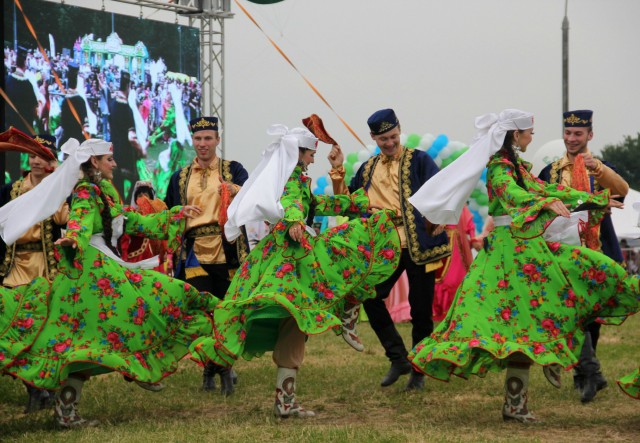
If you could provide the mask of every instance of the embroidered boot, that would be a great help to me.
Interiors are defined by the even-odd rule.
[[[341,317],[342,323],[342,336],[347,343],[357,351],[360,352],[364,351],[364,346],[358,335],[356,327],[361,305],[358,303],[354,303],[347,301],[344,306],[344,310]]]
[[[306,410],[297,403],[295,394],[297,370],[288,368],[279,367],[277,371],[276,396],[275,400],[274,413],[277,417],[284,418],[293,417],[306,418],[315,416],[314,411]]]
[[[522,423],[532,423],[538,421],[531,411],[527,407],[528,397],[529,368],[513,367],[509,366],[507,369],[505,384],[505,400],[502,411],[504,421],[511,420],[518,421]]]
[[[81,397],[82,388],[84,383],[83,379],[70,376],[66,381],[64,386],[57,396],[54,407],[54,418],[58,426],[65,428],[88,427],[97,426],[99,421],[93,420],[89,421],[80,417],[77,410],[77,406]]]

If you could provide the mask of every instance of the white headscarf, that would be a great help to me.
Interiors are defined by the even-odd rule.
[[[514,130],[523,130],[532,128],[534,120],[533,114],[515,109],[506,109],[498,115],[491,113],[476,118],[475,124],[478,131],[469,149],[446,168],[439,172],[425,183],[414,195],[409,198],[410,203],[425,217],[434,224],[457,224],[463,208],[476,185],[490,157],[500,150],[503,144],[507,131]]]
[[[49,175],[43,179],[41,183],[28,192],[4,205],[0,210],[0,235],[8,246],[17,241],[29,228],[54,214],[71,193],[80,177],[80,165],[88,160],[92,156],[112,154],[113,150],[111,143],[98,139],[88,139],[81,144],[75,139],[71,138],[61,147],[61,151],[69,157]]]
[[[284,216],[284,210],[280,202],[284,188],[298,161],[299,155],[299,147],[316,150],[318,140],[311,132],[304,128],[295,128],[290,130],[284,125],[277,124],[272,126],[267,130],[267,134],[279,136],[277,140],[269,145],[263,152],[261,161],[237,194],[228,209],[228,220],[224,227],[225,236],[231,242],[241,234],[240,227],[248,223],[264,221],[275,223]]]

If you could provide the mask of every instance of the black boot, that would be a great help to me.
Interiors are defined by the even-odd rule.
[[[407,359],[408,354],[401,337],[393,324],[392,324],[379,331],[375,331],[381,343],[385,350],[385,353],[391,362],[391,366],[388,372],[383,378],[380,385],[384,387],[391,385],[397,381],[400,376],[405,375],[411,372],[412,368],[411,364]]]
[[[47,391],[42,391],[36,388],[25,383],[26,391],[27,389],[28,399],[27,404],[24,411],[25,414],[35,412],[41,409],[42,395],[41,393]]]
[[[238,382],[238,376],[234,369],[232,367],[231,370],[231,376],[233,384],[234,385],[236,385]]]
[[[411,373],[409,380],[405,388],[405,392],[417,390],[424,390],[425,378],[424,374],[418,372],[414,370]]]
[[[206,362],[203,372],[203,379],[202,390],[208,392],[214,391],[216,389],[215,378],[214,378],[216,371],[216,366],[211,362]]]
[[[221,394],[225,396],[229,396],[233,394],[234,390],[234,386],[232,374],[233,370],[230,368],[225,368],[220,366],[216,366],[216,372],[220,375],[221,383]]]
[[[586,376],[583,381],[583,387],[581,393],[581,403],[587,403],[593,400],[597,393],[597,388],[596,384],[595,377],[591,376]]]

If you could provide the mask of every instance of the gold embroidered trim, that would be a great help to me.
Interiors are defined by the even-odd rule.
[[[205,225],[194,228],[189,230],[186,234],[186,238],[191,239],[207,236],[217,235],[221,235],[222,231],[221,227],[217,224],[208,224],[210,225]]]
[[[570,124],[570,125],[583,124],[586,126],[590,126],[592,121],[588,120],[582,119],[576,116],[572,113],[570,116],[564,119],[564,122]]]

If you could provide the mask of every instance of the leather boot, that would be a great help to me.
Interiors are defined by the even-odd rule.
[[[203,371],[203,381],[201,389],[206,392],[210,392],[215,390],[216,388],[215,378],[214,378],[216,371],[216,365],[209,361],[205,365]]]
[[[425,375],[414,370],[412,370],[409,380],[407,384],[404,389],[405,392],[413,391],[422,390],[424,389],[425,381]]]
[[[342,323],[342,336],[345,341],[358,352],[364,351],[364,346],[358,335],[356,327],[361,305],[348,302],[346,302],[344,306],[344,311],[341,317]]]
[[[513,420],[523,423],[531,423],[539,421],[528,408],[528,394],[529,368],[513,367],[508,367],[505,382],[505,400],[502,411],[504,421]]]
[[[559,389],[561,388],[561,381],[562,367],[558,364],[550,364],[552,365],[543,366],[543,372],[548,382],[553,386]]]
[[[381,343],[385,350],[385,353],[391,362],[390,369],[381,381],[381,386],[385,387],[391,385],[397,381],[399,377],[410,373],[412,369],[410,362],[406,359],[408,354],[403,342],[402,338],[393,324],[392,324],[379,331],[375,331]]]
[[[234,369],[232,367],[231,370],[231,376],[233,384],[234,385],[236,385],[238,382],[238,376]]]
[[[35,412],[41,409],[41,401],[42,393],[47,391],[42,391],[34,387],[24,383],[27,391],[28,397],[27,404],[24,411],[25,414]]]
[[[294,417],[303,418],[314,417],[315,413],[310,410],[306,410],[297,403],[295,394],[297,370],[288,368],[278,367],[277,373],[276,392],[274,410],[274,414],[278,417],[283,418]]]
[[[58,426],[65,428],[88,427],[99,425],[97,420],[86,420],[80,417],[77,410],[78,404],[81,398],[81,394],[84,382],[84,379],[70,376],[56,399],[54,407],[54,418]]]
[[[216,372],[220,375],[221,383],[221,387],[220,391],[222,395],[227,396],[231,396],[234,391],[234,384],[232,374],[232,368],[227,368],[220,366],[216,366]]]

